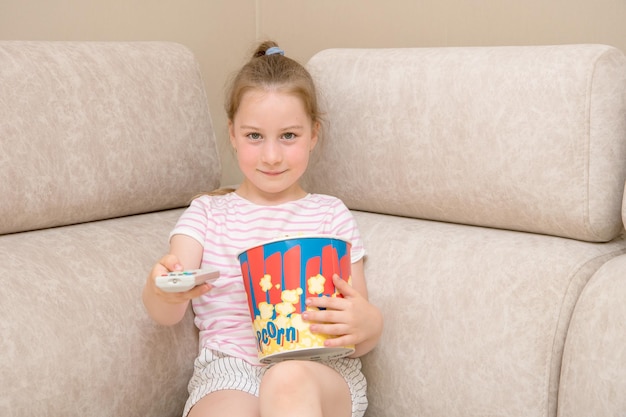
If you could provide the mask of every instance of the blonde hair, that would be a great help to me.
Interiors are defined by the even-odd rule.
[[[225,108],[228,120],[232,121],[239,108],[242,98],[246,92],[253,90],[275,90],[294,95],[302,100],[306,113],[314,124],[321,122],[321,116],[318,104],[316,89],[312,78],[308,71],[298,62],[279,53],[265,54],[271,48],[278,48],[278,44],[272,41],[266,41],[258,45],[251,58],[234,77],[227,91],[225,104]]]
[[[237,72],[227,88],[225,103],[225,110],[229,121],[233,121],[241,103],[242,99],[246,92],[254,90],[275,90],[298,97],[302,101],[305,110],[313,125],[320,127],[322,123],[322,116],[319,108],[316,88],[310,73],[298,62],[284,55],[282,49],[279,53],[265,54],[271,48],[275,50],[280,49],[275,41],[264,41],[258,45],[249,61]],[[236,190],[232,188],[221,188],[205,194],[212,195],[224,195]]]

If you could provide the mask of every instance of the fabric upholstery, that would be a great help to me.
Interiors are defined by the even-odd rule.
[[[365,270],[371,302],[380,307],[385,317],[384,333],[376,349],[363,359],[363,370],[368,380],[370,405],[366,417],[405,416],[492,417],[542,417],[555,415],[562,354],[570,318],[575,305],[588,280],[603,262],[626,251],[626,240],[617,240],[609,244],[589,243],[563,238],[360,212],[355,212],[367,251]],[[623,303],[623,298],[613,298],[610,292],[603,291],[604,297],[591,297],[600,305],[606,298]],[[621,341],[624,334],[611,333]]]
[[[332,49],[319,52],[307,64],[318,84],[328,123],[325,138],[316,165],[309,171],[308,182],[312,190],[336,195],[344,200],[351,209],[555,235],[590,241],[608,241],[618,236],[621,230],[621,198],[626,171],[626,59],[620,50],[601,45],[563,45],[559,46],[453,48]]]
[[[626,333],[626,255],[608,261],[598,270],[584,290],[576,306],[568,332],[563,359],[563,368],[560,388],[559,417],[612,416],[626,416],[626,346],[623,337]]]
[[[0,189],[0,233],[8,233],[185,206],[194,194],[214,188],[218,185],[221,170],[209,115],[207,99],[197,63],[189,50],[179,44],[156,42],[40,42],[0,41]]]
[[[140,300],[143,285],[154,262],[167,251],[167,237],[182,211],[174,210],[36,231],[0,236],[0,272],[3,278],[0,293],[0,350],[0,385],[3,391],[0,397],[0,415],[8,417],[55,416],[180,416],[187,395],[186,385],[191,375],[198,344],[197,333],[190,314],[185,321],[171,328],[156,325],[148,316]]]

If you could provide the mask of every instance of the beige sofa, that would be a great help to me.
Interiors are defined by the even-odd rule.
[[[626,407],[626,242],[622,234],[622,200],[626,169],[626,60],[619,50],[599,45],[523,47],[330,50],[319,52],[308,64],[319,85],[326,112],[326,135],[306,182],[312,191],[339,195],[355,213],[367,247],[366,272],[372,299],[382,310],[387,321],[379,347],[363,358],[371,398],[367,417],[439,416],[625,416]],[[158,327],[146,316],[140,300],[141,287],[152,264],[167,249],[167,235],[192,195],[217,187],[221,172],[205,94],[197,65],[188,50],[173,43],[0,42],[0,270],[3,274],[1,292],[0,416],[179,416],[198,343],[191,316],[173,328]]]

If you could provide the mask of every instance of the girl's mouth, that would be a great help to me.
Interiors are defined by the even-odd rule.
[[[285,170],[281,170],[283,171],[259,171],[263,174],[269,176],[278,176],[287,171]]]

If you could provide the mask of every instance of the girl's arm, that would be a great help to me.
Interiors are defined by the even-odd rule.
[[[195,269],[200,268],[202,259],[203,249],[202,245],[194,239],[185,235],[173,235],[170,241],[170,250],[153,268],[145,284],[142,295],[144,304],[150,316],[158,323],[164,325],[173,325],[181,321],[186,312],[190,300],[207,292],[212,288],[210,284],[200,285],[186,292],[178,293],[170,293],[160,290],[155,283],[156,277],[168,272]]]
[[[352,286],[336,276],[332,278],[336,287],[342,294],[344,298],[326,297],[313,297],[307,298],[307,305],[312,307],[325,308],[327,310],[317,311],[306,311],[303,315],[304,319],[312,322],[310,329],[314,332],[338,336],[325,341],[325,346],[336,347],[354,344],[356,349],[352,357],[359,357],[373,349],[376,345],[382,333],[383,323],[383,318],[377,307],[369,303],[364,273],[363,259],[351,265]]]

